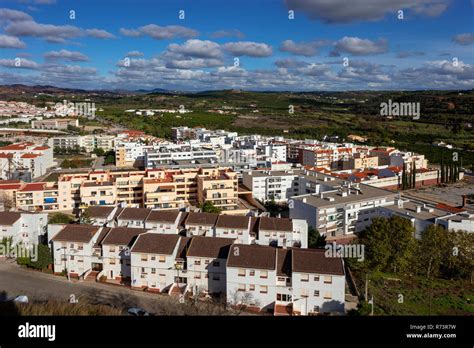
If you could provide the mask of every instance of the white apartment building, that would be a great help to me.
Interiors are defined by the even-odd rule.
[[[48,146],[35,144],[28,142],[23,142],[0,147],[0,179],[8,180],[11,179],[15,172],[28,172],[31,176],[32,179],[45,174],[47,170],[54,165],[53,158],[53,150]]]
[[[293,218],[306,220],[308,224],[330,239],[342,237],[356,233],[361,231],[369,225],[372,218],[378,216],[378,207],[394,205],[396,193],[384,190],[367,185],[359,184],[352,185],[335,179],[332,184],[340,183],[331,190],[295,196],[291,198],[290,211],[290,217]]]
[[[0,241],[6,238],[12,240],[12,246],[21,243],[27,247],[36,244],[40,243],[41,239],[46,233],[46,229],[48,218],[47,213],[13,212],[10,211],[6,212],[0,212]]]
[[[235,244],[231,246],[227,263],[227,301],[234,306],[244,305],[252,307],[257,310],[272,312],[276,315],[313,315],[326,313],[339,314],[344,313],[345,293],[345,277],[343,263],[341,258],[329,258],[324,255],[325,251],[316,249],[279,249],[261,246]]]
[[[436,224],[440,225],[450,231],[452,230],[457,231],[465,231],[470,233],[474,233],[474,212],[465,211],[465,212],[454,213],[447,215],[449,216],[440,217],[436,219]]]
[[[243,172],[242,177],[242,181],[243,185],[250,189],[252,192],[253,197],[262,201],[274,200],[278,202],[282,202],[286,201],[291,197],[300,194],[300,187],[297,179],[301,172],[300,170],[271,171],[263,170],[253,170],[249,171]]]
[[[182,215],[178,210],[152,210],[145,220],[145,228],[153,231],[154,232],[165,234],[178,234],[180,231],[180,219]]]

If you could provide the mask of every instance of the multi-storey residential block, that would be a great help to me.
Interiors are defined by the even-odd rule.
[[[38,177],[45,174],[48,169],[53,166],[53,150],[48,146],[40,145],[27,142],[22,143],[18,143],[0,147],[0,179],[11,180],[21,173],[28,173],[30,179]]]
[[[262,201],[272,200],[279,201],[286,201],[291,197],[300,193],[299,183],[297,179],[301,172],[300,170],[272,171],[262,170],[253,170],[242,173],[242,181],[243,185],[250,189],[252,192],[253,197]]]
[[[238,204],[238,182],[237,173],[229,170],[214,170],[198,175],[197,184],[198,200],[199,204],[203,204],[206,202],[211,202],[214,206],[223,210],[223,211],[234,210]]]
[[[277,315],[307,315],[323,313],[343,313],[345,298],[345,277],[342,259],[325,257],[325,250],[311,249],[277,249],[269,247],[251,245],[233,244],[230,250],[227,262],[227,301],[234,306],[245,305],[264,311],[270,311]]]
[[[113,182],[109,181],[103,181],[101,182],[84,182],[81,186],[80,191],[80,195],[82,207],[86,207],[98,205],[114,205],[117,200],[117,186]]]
[[[326,235],[328,239],[350,235],[363,229],[371,223],[371,218],[377,215],[377,207],[394,205],[395,193],[370,186],[361,184],[352,185],[339,179],[334,179],[329,181],[334,185],[332,190],[321,191],[321,184],[317,181],[322,181],[329,176],[320,176],[307,177],[307,179],[312,179],[316,186],[314,193],[306,194],[293,197],[290,206],[290,217],[300,219],[306,220],[310,226],[317,229],[321,234]]]
[[[28,211],[52,211],[59,210],[62,204],[59,200],[58,188],[56,184],[52,182],[40,182],[38,183],[32,183],[24,184],[20,189],[15,192],[15,201],[17,209]]]

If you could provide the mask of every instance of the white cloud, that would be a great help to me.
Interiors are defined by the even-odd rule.
[[[0,48],[25,48],[26,44],[17,38],[12,36],[4,35],[0,34]]]
[[[388,41],[384,39],[373,41],[367,39],[363,39],[356,37],[348,37],[346,36],[336,42],[334,48],[333,55],[337,56],[341,53],[349,53],[353,55],[369,55],[385,53],[388,51]]]
[[[121,34],[127,36],[132,37],[136,37],[144,35],[149,36],[155,39],[160,40],[176,38],[190,38],[198,36],[199,34],[197,31],[183,26],[175,25],[165,26],[161,26],[154,24],[148,24],[150,25],[143,26],[136,29],[131,29],[121,28],[120,30]]]
[[[55,60],[62,60],[74,62],[84,61],[88,61],[89,59],[87,56],[80,52],[76,51],[71,51],[63,49],[59,51],[51,51],[44,54],[45,59],[52,61]]]
[[[260,43],[252,42],[240,41],[242,42],[232,42],[226,43],[222,45],[223,49],[232,54],[236,56],[266,57],[272,55],[272,47],[264,43]]]

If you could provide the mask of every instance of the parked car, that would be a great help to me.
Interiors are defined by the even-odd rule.
[[[133,316],[150,316],[150,314],[146,311],[143,309],[137,307],[133,307],[128,309],[128,313]]]
[[[25,295],[18,295],[18,296],[1,300],[0,302],[10,302],[25,303],[29,303],[29,300],[27,296]]]

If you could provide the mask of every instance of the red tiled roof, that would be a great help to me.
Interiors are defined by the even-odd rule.
[[[30,184],[25,184],[25,186],[20,190],[21,192],[36,191],[40,191],[44,190],[46,183],[28,183]]]
[[[20,157],[22,158],[26,158],[24,159],[31,158],[36,158],[40,156],[39,154],[33,154],[27,153],[29,154],[24,154]]]
[[[39,146],[33,149],[34,150],[46,150],[50,148],[49,146]]]

